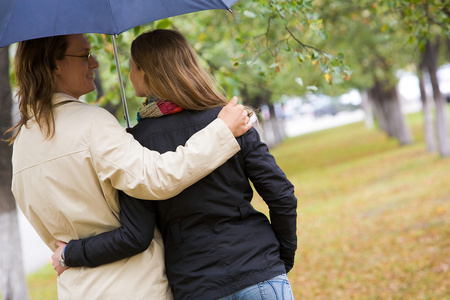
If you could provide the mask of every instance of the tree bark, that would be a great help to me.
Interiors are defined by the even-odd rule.
[[[428,71],[430,78],[431,83],[433,90],[433,96],[435,104],[436,114],[436,127],[438,143],[438,150],[441,156],[444,157],[450,156],[450,146],[448,134],[448,125],[447,106],[446,101],[440,91],[439,85],[437,77],[437,65],[438,53],[440,45],[440,41],[438,38],[434,45],[431,41],[427,41],[425,49],[424,58],[424,64]]]
[[[450,38],[446,38],[446,47],[447,59],[450,63]]]
[[[424,134],[428,152],[432,153],[436,151],[436,145],[434,128],[433,124],[432,103],[428,97],[426,92],[425,87],[423,76],[423,64],[419,68],[418,76],[421,99],[422,105],[422,109],[424,117]]]
[[[96,87],[97,93],[97,101],[101,101],[103,96],[104,98],[104,91],[102,81],[100,75],[99,69],[95,69],[94,72],[95,74],[94,83]],[[120,101],[119,104],[112,104],[110,101],[105,103],[103,107],[105,109],[113,115],[116,116],[117,113],[122,104]],[[121,93],[117,94],[120,95],[120,94]]]
[[[401,110],[400,102],[398,96],[395,86],[393,88],[387,83],[377,80],[374,85],[369,91],[369,96],[375,109],[375,113],[380,125],[380,129],[386,132],[389,136],[397,139],[401,145],[407,145],[413,142],[411,133],[405,122],[404,116]]]
[[[12,147],[2,140],[0,143],[0,243],[0,292],[4,300],[23,300],[28,299],[28,291],[24,273],[23,264],[21,253],[21,248],[17,209],[11,190],[12,167],[11,163],[12,151]],[[9,62],[8,47],[4,47],[0,52],[0,130],[2,134],[11,126],[12,122],[11,112],[12,108],[12,101],[11,90],[9,82]]]
[[[373,129],[374,127],[374,121],[373,110],[369,100],[369,98],[367,90],[366,90],[361,93],[362,102],[361,105],[365,115],[364,122],[365,120],[365,127],[368,129]]]
[[[270,102],[271,92],[263,88],[259,88],[257,93],[252,96],[247,87],[244,87],[241,91],[241,96],[242,94],[244,104],[249,106],[258,111],[263,105],[267,105],[269,107],[270,115],[270,119],[264,120],[263,118],[259,118],[260,122],[255,128],[257,129],[261,137],[261,140],[265,142],[269,148],[277,145],[284,140],[286,135],[283,120],[276,119],[275,115],[274,106]]]

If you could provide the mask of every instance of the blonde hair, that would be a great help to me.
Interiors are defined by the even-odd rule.
[[[200,64],[197,58],[195,51],[186,39],[178,31],[157,29],[149,32],[143,33],[134,40],[131,46],[131,55],[136,65],[145,72],[145,81],[148,95],[157,99],[166,99],[171,101],[181,107],[193,110],[204,110],[213,107],[223,106],[227,104],[227,99],[217,89],[212,79],[206,72]]]
[[[55,90],[55,83],[53,77],[53,72],[56,67],[56,59],[63,59],[64,54],[68,46],[67,41],[65,36],[48,37],[19,42],[14,61],[14,68],[17,90],[17,95],[19,102],[20,121],[14,126],[7,130],[5,133],[12,132],[17,129],[17,131],[6,141],[12,144],[15,140],[20,132],[21,127],[34,117],[44,135],[49,139],[53,138],[55,125],[52,107],[52,96]]]

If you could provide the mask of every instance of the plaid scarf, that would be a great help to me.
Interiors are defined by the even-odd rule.
[[[161,99],[156,99],[149,97],[147,97],[141,108],[139,110],[137,114],[137,122],[145,118],[154,118],[159,117],[165,115],[174,114],[184,109],[175,104],[169,100]]]

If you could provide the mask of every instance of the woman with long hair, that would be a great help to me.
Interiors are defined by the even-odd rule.
[[[85,239],[70,241],[66,246],[63,242],[53,256],[53,264],[58,274],[64,271],[57,260],[62,250],[65,263],[70,267],[88,266],[94,267],[133,255],[129,249],[145,248],[157,241],[158,231],[152,234],[155,226],[160,229],[165,245],[165,264],[167,274],[175,299],[294,299],[286,274],[293,267],[297,241],[296,232],[296,215],[297,202],[293,186],[279,167],[254,128],[237,139],[241,150],[215,171],[168,201],[141,201],[120,193],[120,199],[122,208],[120,218],[122,226],[118,229]],[[130,131],[142,145],[163,152],[175,149],[214,119],[226,101],[224,96],[216,89],[213,81],[201,66],[192,47],[180,33],[172,30],[156,30],[139,35],[131,45],[130,76],[137,96],[148,97],[139,112],[139,123]],[[250,181],[270,209],[270,220],[251,206],[253,191]]]
[[[21,209],[41,238],[52,251],[58,249],[55,242],[83,238],[119,227],[119,213],[118,188],[132,196],[144,199],[161,200],[172,197],[219,166],[239,150],[239,146],[234,136],[244,133],[251,125],[244,125],[248,118],[242,106],[233,103],[225,107],[221,119],[215,120],[204,130],[187,142],[187,147],[181,147],[163,155],[143,147],[104,109],[87,104],[79,100],[81,96],[94,90],[94,70],[100,66],[90,51],[90,43],[82,34],[35,39],[18,43],[15,59],[15,74],[21,119],[17,125],[10,130],[12,137],[8,140],[14,144],[12,161],[13,167],[12,192]],[[122,299],[129,297],[136,299],[147,299],[149,293],[154,293],[158,299],[171,299],[171,295],[164,270],[162,243],[155,243],[147,250],[127,260],[123,260],[94,269],[82,268],[66,271],[58,280],[58,294],[60,299]]]

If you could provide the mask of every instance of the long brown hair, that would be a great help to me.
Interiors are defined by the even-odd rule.
[[[199,110],[226,105],[227,101],[224,95],[219,92],[215,85],[213,80],[206,72],[200,64],[197,58],[195,51],[183,35],[176,31],[158,29],[149,32],[143,33],[134,40],[131,46],[131,55],[138,68],[142,69],[145,73],[145,79],[148,89],[147,94],[157,99],[166,99],[186,109]]]
[[[55,91],[55,85],[53,77],[53,72],[56,67],[56,60],[63,59],[66,50],[68,46],[65,36],[49,37],[36,39],[19,42],[14,61],[14,70],[19,104],[20,120],[18,124],[8,129],[5,134],[17,130],[8,141],[11,145],[17,137],[22,126],[26,126],[28,121],[34,117],[42,132],[48,140],[54,136],[54,117],[52,107],[52,96]]]

